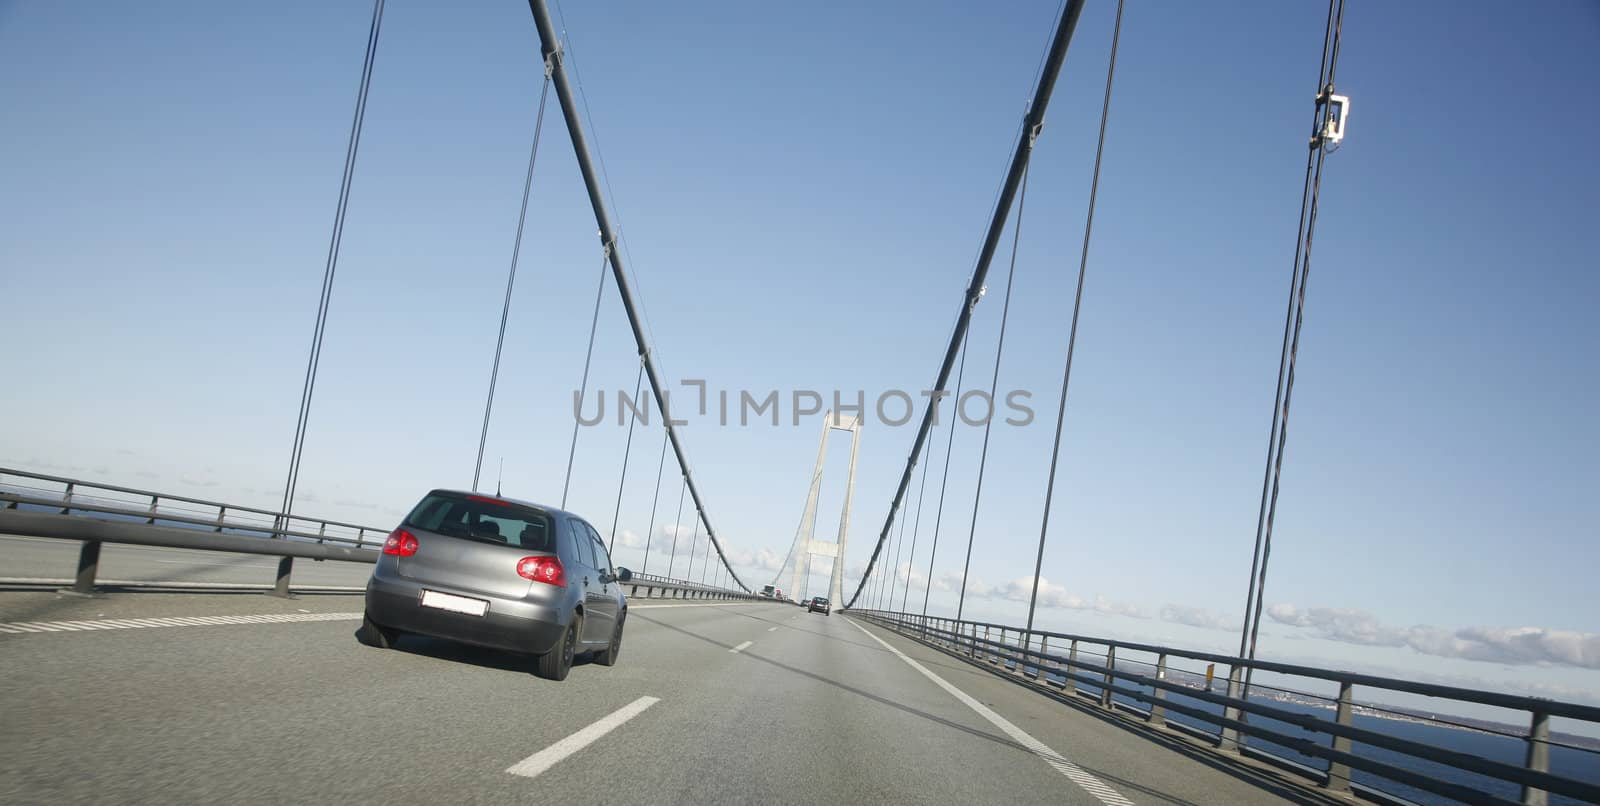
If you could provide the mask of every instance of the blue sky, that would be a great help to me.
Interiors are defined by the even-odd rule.
[[[1600,166],[1588,150],[1600,116],[1586,98],[1600,16],[1592,4],[1551,2],[1515,16],[1487,3],[1350,6],[1338,86],[1353,98],[1349,138],[1327,167],[1267,600],[1262,654],[1595,700],[1600,694],[1600,587],[1594,584],[1597,497],[1595,209],[1600,209]],[[370,11],[366,3],[96,5],[0,3],[0,281],[9,383],[0,404],[3,464],[267,506],[279,498]],[[705,378],[713,390],[917,391],[931,383],[1057,9],[1055,4],[820,5],[799,13],[760,3],[615,3],[567,6],[563,17],[659,361],[669,379]],[[1237,645],[1325,5],[1259,2],[1215,7],[1133,3],[1127,12],[1044,578],[1062,605],[1042,611],[1045,626],[1227,650]],[[302,474],[300,510],[387,525],[429,487],[469,484],[540,80],[538,43],[525,5],[508,0],[429,8],[395,3],[385,17]],[[1021,622],[1026,610],[1005,588],[1031,572],[1114,5],[1093,1],[1083,15],[1034,160],[1000,387],[1033,391],[1034,424],[993,429],[972,566],[975,616]],[[486,465],[505,457],[505,489],[527,498],[558,499],[601,250],[553,97],[536,175]],[[694,416],[682,434],[711,518],[752,585],[768,581],[794,535],[816,450],[816,418],[793,426],[727,426]],[[847,566],[858,575],[882,522],[914,431],[870,422],[863,432]],[[608,531],[626,431],[614,426],[583,429],[570,504]],[[972,512],[981,429],[958,429],[934,580],[959,572]],[[637,434],[621,514],[624,562],[638,566],[661,438],[655,427]],[[614,288],[607,288],[591,385],[630,391],[637,363]],[[1009,232],[972,327],[967,380],[985,385],[992,369]],[[917,555],[918,599],[947,429],[939,429]],[[843,463],[834,456],[819,524],[837,523]],[[669,521],[679,488],[669,469],[660,507]],[[935,585],[933,609],[953,612],[955,595]]]

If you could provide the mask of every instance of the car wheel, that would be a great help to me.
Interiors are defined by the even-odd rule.
[[[595,655],[597,662],[601,665],[610,667],[615,665],[620,654],[625,618],[625,613],[618,618],[611,642],[606,650]]]
[[[538,657],[535,672],[540,677],[555,681],[564,680],[570,670],[575,652],[576,637],[581,626],[581,616],[575,616],[556,647]]]
[[[381,626],[371,620],[370,616],[364,613],[362,624],[357,633],[358,641],[369,646],[387,649],[393,647],[397,639],[398,635],[396,631]]]

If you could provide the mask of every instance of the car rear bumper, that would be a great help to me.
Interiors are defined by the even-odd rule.
[[[567,626],[557,608],[518,600],[500,599],[434,585],[425,586],[404,578],[375,574],[368,582],[365,598],[367,616],[379,625],[387,628],[491,648],[534,654],[547,653],[556,646]],[[489,604],[484,616],[476,616],[420,606],[421,594],[424,587],[430,590],[488,600]]]

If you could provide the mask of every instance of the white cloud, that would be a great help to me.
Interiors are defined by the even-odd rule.
[[[1421,654],[1515,665],[1563,665],[1600,670],[1600,634],[1526,626],[1509,628],[1470,626],[1453,630],[1425,625],[1401,628],[1384,625],[1372,614],[1358,609],[1338,608],[1301,608],[1281,602],[1268,608],[1268,616],[1281,624],[1314,630],[1319,637],[1354,644],[1409,648]]]
[[[907,562],[899,565],[896,569],[896,578],[900,584],[908,584],[920,587],[926,587],[928,582],[927,576],[921,572],[917,571],[911,563]]]
[[[944,574],[933,581],[933,589],[943,592],[958,592],[962,590],[962,574],[952,571]],[[966,581],[966,588],[967,593],[979,598],[990,598],[995,596],[997,592],[995,587],[975,577],[969,576]],[[919,575],[919,579],[923,578]]]
[[[1146,610],[1134,604],[1112,601],[1098,595],[1090,600],[1069,592],[1062,586],[1040,576],[1037,588],[1037,604],[1041,607],[1083,610],[1140,618],[1150,618]],[[1028,602],[1034,595],[1034,576],[1018,577],[1003,585],[995,586],[973,577],[967,579],[966,590],[969,595],[980,598],[995,598],[1018,602]],[[961,575],[949,572],[934,584],[938,590],[960,590]]]
[[[1160,618],[1165,621],[1191,626],[1221,630],[1231,630],[1235,625],[1233,618],[1205,608],[1177,605],[1168,603],[1161,608]]]
[[[643,548],[645,544],[643,537],[628,529],[623,529],[618,534],[616,538],[618,543],[623,546],[629,548]]]
[[[756,551],[728,549],[728,559],[732,564],[742,569],[753,569],[763,572],[776,573],[782,569],[786,557],[764,547]]]

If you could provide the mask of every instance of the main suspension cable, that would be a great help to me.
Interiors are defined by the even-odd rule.
[[[533,175],[540,142],[550,83],[551,65],[547,60],[536,119],[536,123],[528,165],[511,260],[487,397],[472,487],[474,491],[478,490],[479,481],[499,369],[523,234]]]
[[[1035,616],[1040,576],[1059,458],[1064,419],[1084,287],[1087,263],[1104,148],[1105,138],[1124,8],[1124,0],[1118,0],[1117,10],[1109,61],[1092,179],[1072,316],[1071,320],[1049,470],[1027,618],[1026,631],[1031,634]]]
[[[286,528],[288,516],[292,510],[313,394],[335,274],[342,241],[342,235],[367,103],[384,8],[385,0],[375,0],[351,130],[327,258],[299,409],[280,517],[275,519],[275,528]],[[280,563],[280,569],[292,562],[292,558],[284,558]]]
[[[1039,80],[1024,116],[1023,138],[1017,142],[1001,192],[987,228],[978,259],[966,290],[956,325],[946,346],[932,389],[934,396],[943,393],[960,347],[964,342],[970,322],[971,309],[982,289],[994,253],[998,246],[1016,189],[1021,178],[1022,165],[1031,143],[1042,127],[1048,105],[1084,5],[1084,0],[1067,0],[1063,6]],[[875,542],[863,577],[868,576],[877,564],[908,489],[932,425],[933,405],[932,400],[925,409],[893,495],[887,516]],[[853,607],[862,590],[860,585],[841,609]],[[543,0],[529,0],[536,4]]]

